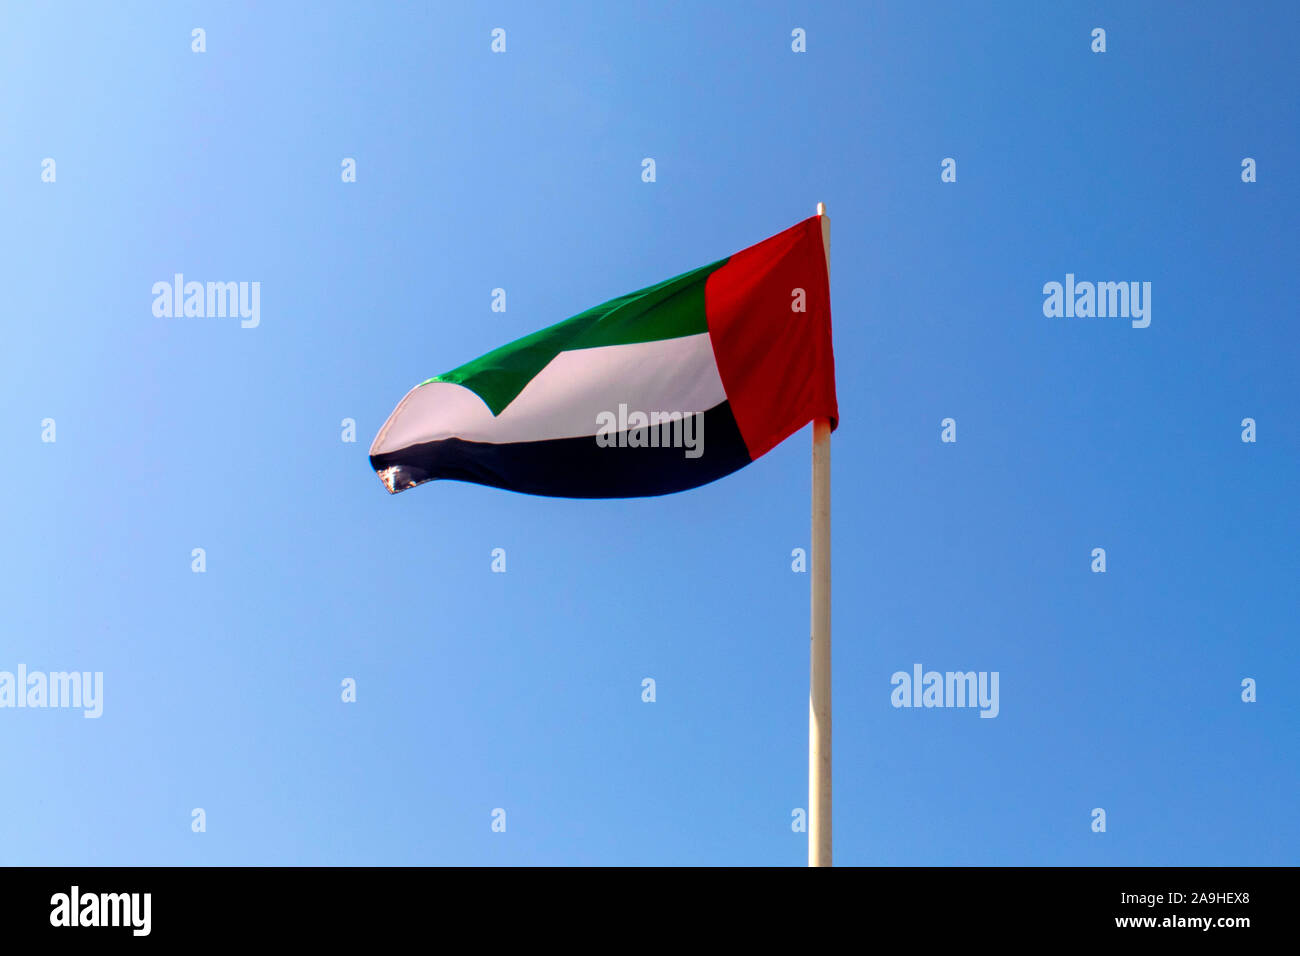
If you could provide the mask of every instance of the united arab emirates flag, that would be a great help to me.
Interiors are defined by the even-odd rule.
[[[610,301],[500,348],[412,388],[384,423],[370,449],[370,462],[391,494],[434,479],[456,479],[541,495],[584,498],[662,495],[706,484],[751,462],[815,418],[838,419],[833,361],[827,249],[829,222],[815,216],[734,255]]]

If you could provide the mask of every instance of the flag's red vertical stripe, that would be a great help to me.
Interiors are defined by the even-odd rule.
[[[828,275],[819,216],[814,216],[787,230],[731,256],[725,264],[709,276],[705,290],[707,321],[717,366],[731,409],[752,459],[756,459],[810,421],[824,416],[837,425],[838,409],[835,390]],[[794,311],[798,289],[803,289],[805,311]]]

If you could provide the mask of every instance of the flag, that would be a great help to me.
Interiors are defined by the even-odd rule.
[[[810,421],[824,417],[837,424],[827,256],[822,216],[815,216],[734,255],[613,300],[499,348],[410,389],[383,425],[370,448],[370,462],[390,494],[436,479],[455,479],[540,495],[582,498],[654,496],[681,491],[716,480],[755,460]]]

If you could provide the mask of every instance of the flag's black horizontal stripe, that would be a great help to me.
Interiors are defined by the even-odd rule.
[[[730,408],[726,401],[704,413],[702,453],[698,458],[687,458],[683,447],[600,447],[592,436],[501,444],[467,441],[454,438],[420,444],[370,457],[376,472],[396,465],[395,486],[398,491],[429,480],[446,479],[466,481],[537,495],[579,498],[639,497],[668,494],[703,485],[739,469],[751,460]]]

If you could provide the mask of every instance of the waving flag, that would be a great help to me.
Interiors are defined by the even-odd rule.
[[[815,418],[837,422],[828,274],[828,222],[820,214],[727,258],[613,300],[499,348],[411,389],[384,423],[370,449],[370,462],[391,494],[434,479],[455,479],[540,495],[585,498],[662,495],[703,485],[748,464]]]

